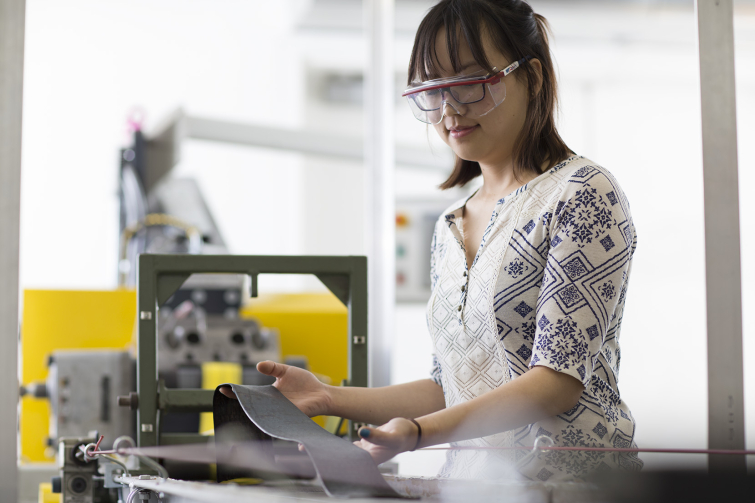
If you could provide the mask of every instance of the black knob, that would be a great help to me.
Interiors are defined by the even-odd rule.
[[[60,476],[55,476],[57,477],[52,477],[51,481],[52,489],[52,493],[59,494],[61,493],[62,489],[62,481]]]

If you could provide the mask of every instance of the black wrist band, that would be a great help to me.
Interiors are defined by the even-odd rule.
[[[418,434],[416,443],[414,447],[410,452],[415,450],[419,447],[421,439],[422,434],[422,430],[420,425],[419,424],[415,419],[411,418],[406,418],[415,424],[418,430]]]

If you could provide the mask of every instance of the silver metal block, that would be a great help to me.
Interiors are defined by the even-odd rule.
[[[101,448],[111,448],[114,440],[121,435],[133,435],[133,412],[127,408],[119,407],[117,403],[117,395],[126,395],[135,388],[135,364],[130,354],[126,351],[63,351],[54,352],[47,381],[53,415],[50,425],[50,438],[56,441],[62,437],[81,437],[94,430],[105,436]]]

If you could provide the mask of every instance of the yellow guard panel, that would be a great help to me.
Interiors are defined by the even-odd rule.
[[[22,384],[41,381],[47,378],[47,359],[52,352],[59,349],[123,349],[131,346],[136,308],[136,296],[133,290],[94,291],[25,290],[24,295],[21,334],[22,368]],[[280,336],[282,357],[306,355],[311,371],[329,378],[332,384],[339,385],[348,376],[347,308],[331,293],[312,294],[285,294],[263,295],[254,299],[242,310],[242,317],[257,319],[263,326],[278,329]],[[47,400],[24,397],[21,402],[20,434],[21,438],[21,460],[28,462],[49,462],[55,459],[45,455],[47,434],[49,430],[50,407]],[[209,416],[204,422],[205,429],[208,425]],[[318,423],[322,423],[324,418],[318,418]]]
[[[246,318],[256,318],[263,326],[277,329],[280,333],[281,355],[284,359],[288,356],[307,356],[311,372],[329,377],[332,385],[339,385],[348,375],[348,309],[330,292],[311,294],[286,294],[264,295],[251,299],[249,303],[242,311],[242,316]]]
[[[24,290],[21,332],[22,384],[45,380],[47,376],[47,359],[52,352],[59,349],[124,349],[131,345],[136,309],[136,295],[134,290],[98,291]],[[55,459],[45,455],[47,437],[49,429],[50,406],[48,401],[26,396],[21,401],[20,433],[21,441],[21,461],[48,462]]]

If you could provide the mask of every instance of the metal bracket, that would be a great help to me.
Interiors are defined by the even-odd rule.
[[[367,293],[367,258],[360,256],[245,256],[223,255],[173,255],[141,254],[138,259],[137,278],[137,391],[138,397],[137,424],[141,425],[137,432],[137,445],[141,447],[160,445],[173,440],[161,434],[159,416],[161,411],[199,412],[212,410],[212,391],[193,389],[169,389],[157,380],[157,327],[159,307],[170,298],[193,273],[242,274],[251,276],[251,295],[257,295],[257,275],[262,274],[312,274],[318,277],[323,283],[349,310],[347,343],[348,349],[348,381],[351,386],[368,386]],[[204,439],[196,435],[198,443]],[[350,436],[356,441],[353,431]]]

